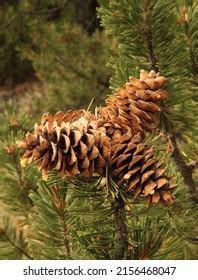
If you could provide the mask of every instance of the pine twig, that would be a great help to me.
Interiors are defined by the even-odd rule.
[[[192,175],[194,169],[196,165],[190,165],[185,162],[184,158],[180,152],[180,151],[177,144],[175,135],[174,134],[169,132],[168,135],[169,141],[171,145],[172,149],[172,157],[176,163],[177,166],[182,176],[183,176],[184,182],[187,185],[192,196],[192,199],[196,202],[198,202],[198,198],[196,193],[197,191],[197,187]]]
[[[117,197],[119,198],[115,198],[115,200],[112,204],[112,208],[114,209],[115,229],[114,253],[114,259],[121,260],[126,258],[128,247],[128,231],[126,223],[125,203],[121,197]]]
[[[70,252],[71,254],[69,240],[68,234],[69,234],[67,225],[65,221],[65,209],[66,205],[65,204],[65,199],[67,194],[67,190],[63,196],[61,196],[60,191],[60,187],[57,185],[52,192],[52,196],[55,206],[56,204],[57,209],[57,213],[61,221],[61,222],[63,229],[64,239],[63,237],[63,242],[65,250],[65,255],[68,257],[70,257]]]
[[[4,236],[11,245],[18,250],[25,256],[29,259],[32,260],[34,259],[25,251],[25,250],[14,243],[11,239],[6,233],[7,232],[4,232]]]
[[[153,38],[151,30],[150,21],[149,23],[150,12],[152,9],[152,7],[148,8],[149,6],[149,2],[148,4],[146,0],[145,4],[145,8],[144,6],[145,12],[145,31],[146,42],[148,53],[148,57],[150,64],[151,62],[152,68],[152,69],[156,71],[157,73],[159,70],[159,69],[157,65],[157,61],[158,61],[154,51]]]
[[[185,19],[184,21],[183,16],[187,15],[186,14],[185,10],[183,15],[182,17],[182,13],[180,11],[181,19],[183,19],[183,22],[182,20],[182,24],[184,25],[184,32],[185,38],[184,43],[185,41],[186,45],[188,51],[191,64],[191,69],[193,76],[196,76],[197,74],[197,67],[198,67],[196,63],[196,58],[195,58],[196,56],[193,50],[192,43],[190,36],[189,25],[189,20],[188,20]]]
[[[57,12],[58,11],[64,9],[68,2],[68,0],[65,0],[62,5],[58,6],[48,10],[38,11],[31,11],[19,12],[15,13],[15,15],[14,16],[10,18],[11,19],[0,26],[0,29],[4,29],[6,28],[15,21],[18,17],[23,16],[30,16],[35,17],[33,16],[47,15],[51,13]]]
[[[66,255],[69,259],[71,253],[69,240],[68,235],[68,228],[65,222],[65,218],[64,209],[63,207],[62,216],[63,217],[61,217],[63,221],[64,237],[64,244]],[[63,206],[64,208],[64,205]]]
[[[18,163],[16,158],[12,153],[10,157],[10,158],[13,164],[13,166],[15,169],[20,185],[21,189],[20,187],[21,191],[24,187],[24,182],[22,177],[22,173],[18,165]]]

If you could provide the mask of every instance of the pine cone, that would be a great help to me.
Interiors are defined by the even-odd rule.
[[[153,125],[156,121],[156,113],[162,110],[161,104],[163,100],[167,99],[168,95],[166,91],[161,89],[164,85],[167,79],[163,77],[158,73],[157,74],[152,69],[149,73],[141,69],[140,80],[133,77],[130,77],[128,82],[122,87],[118,89],[114,95],[107,99],[107,107],[102,107],[97,109],[97,115],[102,121],[103,119],[104,126],[107,130],[107,134],[113,138],[114,136],[114,132],[118,133],[117,130],[120,130],[122,136],[125,133],[130,132],[133,136],[140,132],[143,136],[145,131],[152,131]]]
[[[116,182],[118,186],[125,188],[126,192],[134,192],[134,199],[142,195],[146,197],[147,204],[156,203],[160,200],[162,203],[169,204],[173,203],[173,197],[171,193],[171,189],[175,186],[170,184],[170,177],[165,176],[165,169],[161,167],[161,163],[155,159],[152,149],[148,149],[148,147],[141,142],[141,138],[140,134],[136,135],[132,139],[131,134],[124,134],[120,139],[118,143],[112,147],[110,159],[110,172],[112,177]]]
[[[173,202],[173,197],[170,190],[174,187],[170,185],[170,178],[164,174],[165,170],[161,166],[158,160],[155,159],[152,150],[141,142],[145,131],[151,131],[156,120],[156,113],[162,110],[163,105],[162,102],[168,97],[168,93],[162,89],[167,79],[154,71],[147,72],[142,70],[140,74],[140,79],[130,77],[128,82],[111,97],[106,100],[107,106],[96,109],[95,115],[84,110],[79,110],[64,112],[57,112],[54,116],[48,113],[43,115],[40,126],[35,123],[34,134],[26,133],[26,140],[19,143],[20,147],[26,149],[25,153],[22,157],[21,162],[23,166],[35,161],[38,165],[40,170],[45,174],[54,169],[58,171],[60,176],[74,176],[78,175],[91,176],[95,173],[102,174],[109,164],[111,176],[120,187],[124,187],[128,193],[134,193],[135,198],[141,195],[146,197],[147,204],[152,203],[162,202],[168,204]]]
[[[59,112],[54,116],[46,113],[42,118],[41,126],[36,124],[34,134],[28,133],[26,135],[26,140],[19,143],[19,147],[27,149],[21,160],[22,165],[25,165],[35,161],[38,165],[40,170],[45,174],[54,169],[58,171],[61,178],[65,175],[70,176],[75,176],[79,174],[86,176],[90,176],[94,173],[98,173],[101,174],[108,161],[110,152],[110,140],[106,135],[106,130],[102,127],[98,127],[95,117],[90,112],[78,111],[73,112],[72,111],[65,113]],[[72,121],[73,118],[76,121]]]

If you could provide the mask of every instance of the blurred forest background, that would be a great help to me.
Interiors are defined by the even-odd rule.
[[[197,258],[198,253],[197,246],[198,235],[197,216],[198,147],[197,104],[197,71],[198,67],[197,50],[197,6],[196,1],[160,1],[133,1],[134,9],[131,2],[127,0],[116,1],[76,0],[0,0],[0,139],[1,147],[0,155],[1,175],[0,182],[0,259],[23,259],[40,258],[67,258],[61,250],[55,251],[57,239],[63,248],[63,235],[56,237],[56,241],[52,240],[58,229],[62,230],[61,217],[56,217],[59,207],[49,201],[55,199],[52,193],[46,191],[44,182],[40,183],[40,191],[36,192],[41,176],[35,167],[20,168],[20,153],[15,140],[23,139],[26,132],[31,131],[35,122],[39,122],[42,114],[46,112],[54,113],[58,111],[79,108],[87,109],[91,102],[91,108],[104,104],[104,100],[119,86],[125,83],[130,75],[136,76],[140,69],[161,71],[169,80],[167,90],[171,92],[171,96],[167,103],[167,111],[160,116],[158,136],[149,135],[147,139],[155,146],[156,152],[168,166],[180,186],[176,191],[177,202],[171,209],[153,208],[145,210],[145,204],[134,203],[133,214],[129,213],[129,228],[135,228],[131,234],[132,244],[136,249],[132,258],[141,259],[154,258],[165,259],[170,258],[183,259]],[[105,206],[100,208],[103,202],[98,202],[98,206],[90,211],[95,216],[83,218],[83,213],[89,213],[85,202],[82,206],[79,201],[72,210],[81,221],[72,236],[80,236],[74,243],[75,250],[73,258],[107,259],[111,257],[105,246],[112,243],[114,232],[112,224],[104,217],[110,217]],[[106,231],[104,235],[92,235],[89,227],[83,229],[84,221],[91,221],[93,226],[96,215],[98,215],[98,229],[103,225]],[[143,38],[145,34],[147,40],[152,33],[156,46],[157,61],[152,61],[152,55]],[[48,228],[42,227],[43,233],[38,233],[41,225],[48,215],[54,218]],[[39,209],[47,215],[35,220]],[[39,253],[35,249],[38,244],[44,246]],[[29,235],[29,219],[34,221]],[[97,16],[98,5],[102,6],[99,13],[102,19]],[[58,193],[56,199],[66,199],[60,195]],[[32,206],[36,207],[35,213],[31,212]],[[139,219],[133,220],[137,212]],[[172,31],[171,35],[167,32],[167,28]],[[88,248],[94,243],[98,246]],[[73,223],[73,215],[69,222]],[[144,23],[148,28],[145,32]],[[152,236],[158,236],[155,241]],[[36,234],[31,236],[31,231]],[[54,182],[52,177],[50,184]]]
[[[105,65],[108,58],[110,47],[110,41],[104,33],[99,24],[96,13],[97,1],[82,1],[78,0],[70,1],[1,1],[0,38],[1,45],[0,52],[0,96],[1,100],[5,100],[12,99],[18,107],[22,107],[24,111],[32,114],[39,113],[50,110],[51,112],[87,106],[93,97],[95,104],[101,104],[107,94],[110,71]]]

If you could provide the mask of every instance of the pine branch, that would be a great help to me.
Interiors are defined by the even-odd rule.
[[[64,195],[62,193],[60,196],[60,192],[58,186],[57,186],[56,190],[52,191],[52,196],[56,205],[58,214],[62,222],[63,232],[63,242],[65,249],[65,255],[69,257],[68,258],[70,257],[70,248],[68,236],[68,227],[65,221],[66,221],[66,214],[65,209],[66,205],[65,201],[67,193],[67,189]]]
[[[32,11],[16,12],[14,16],[10,18],[11,19],[0,26],[0,29],[4,29],[8,27],[11,24],[18,18],[22,16],[31,16],[31,17],[44,15],[48,15],[56,12],[61,10],[65,8],[68,3],[68,0],[65,0],[62,5],[46,10],[40,11]]]
[[[159,70],[159,69],[157,65],[157,58],[155,52],[154,53],[153,37],[149,20],[151,9],[152,11],[152,7],[149,7],[149,1],[145,1],[144,5],[145,13],[145,27],[144,25],[145,31],[146,42],[148,53],[148,57],[150,62],[152,66],[152,69],[156,71],[157,73]]]
[[[15,156],[12,152],[11,154],[9,154],[11,162],[16,172],[20,186],[21,191],[22,190],[24,186],[24,181],[22,177],[22,172],[19,166],[19,161],[17,161],[16,154]]]
[[[22,252],[20,253],[28,258],[28,259],[33,260],[33,258],[28,254],[30,253],[28,253],[21,247],[16,244],[9,236],[6,232],[5,230],[2,235],[3,235],[6,240],[16,249],[20,252]]]
[[[28,236],[28,240],[31,251],[35,259],[71,259],[70,252],[69,235],[68,226],[69,228],[68,214],[66,204],[67,186],[64,181],[61,181],[51,177],[48,183],[40,182],[39,187],[37,192],[32,192],[30,196],[33,202],[34,206],[32,210],[31,224]],[[35,251],[39,243],[40,250],[39,252]]]
[[[72,257],[75,259],[89,258],[90,259],[111,259],[113,254],[113,249],[114,226],[114,222],[112,218],[111,218],[113,210],[110,203],[106,198],[106,194],[100,186],[102,178],[98,177],[94,178],[78,178],[73,181],[75,187],[70,190],[69,200],[67,201],[69,208],[68,212],[70,219],[76,224],[73,228],[71,233],[73,242],[72,243]]]
[[[121,259],[126,259],[127,252],[128,248],[128,231],[126,223],[125,203],[121,197],[116,197],[114,202],[112,204],[112,208],[114,209],[115,229],[114,253],[114,259],[123,260]]]
[[[31,255],[32,254],[29,254],[27,245],[26,236],[25,231],[26,233],[26,224],[24,228],[24,223],[22,223],[18,220],[16,216],[11,217],[5,216],[3,218],[3,225],[2,229],[0,226],[0,259],[23,259],[23,255],[24,256],[28,259],[33,259]]]
[[[196,164],[192,166],[193,165],[189,165],[185,162],[184,158],[180,152],[176,139],[175,134],[173,133],[168,132],[168,136],[172,150],[172,157],[174,160],[178,168],[178,169],[183,177],[185,183],[188,187],[194,201],[197,202],[198,202],[198,198],[196,194],[197,190],[197,187],[192,175],[193,170],[196,165]]]
[[[197,14],[196,5],[193,5],[190,7],[185,6],[187,7],[180,8],[179,15],[180,13],[180,21],[183,26],[184,39],[184,43],[186,46],[187,51],[189,56],[190,64],[190,71],[192,75],[192,76],[196,77],[197,73],[198,66],[196,62],[197,59],[195,50],[193,46],[193,42],[196,47],[196,43],[195,41],[197,37],[195,36],[196,28],[196,24]]]
[[[6,22],[0,26],[0,29],[5,29],[6,28],[11,24],[19,17],[20,13],[15,13],[17,14],[13,14],[15,15],[13,16],[9,19],[10,20]]]
[[[12,213],[15,217],[20,216],[20,220],[26,220],[28,215],[29,210],[32,205],[30,200],[28,194],[31,189],[35,189],[35,182],[37,179],[37,171],[33,168],[22,169],[20,162],[20,150],[16,146],[16,141],[19,137],[23,136],[25,131],[27,132],[28,123],[30,123],[30,117],[23,113],[18,114],[12,103],[10,104],[6,104],[3,108],[4,110],[0,117],[0,121],[1,125],[0,127],[1,133],[0,142],[1,146],[0,157],[1,165],[0,169],[3,175],[0,179],[0,200],[2,200],[4,207],[7,211],[9,211],[10,216]],[[1,211],[4,212],[4,209]]]

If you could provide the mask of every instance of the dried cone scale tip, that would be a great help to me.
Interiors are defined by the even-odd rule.
[[[154,127],[156,120],[156,114],[163,109],[163,101],[168,98],[168,94],[163,88],[166,82],[166,78],[157,73],[153,70],[149,72],[141,70],[139,79],[134,77],[130,77],[128,82],[122,87],[117,90],[115,94],[107,99],[105,107],[96,108],[95,114],[84,110],[77,110],[64,112],[60,111],[53,115],[47,113],[42,116],[41,125],[35,124],[34,133],[27,133],[25,141],[19,141],[18,145],[26,151],[21,159],[21,164],[24,166],[35,161],[45,178],[51,170],[57,170],[61,177],[82,175],[83,176],[92,176],[96,173],[103,174],[108,166],[112,177],[120,187],[125,189],[127,193],[134,194],[134,197],[145,196],[147,204],[161,202],[167,204],[173,203],[173,197],[171,191],[173,187],[170,183],[170,178],[165,175],[165,169],[162,168],[160,162],[154,158],[153,151],[146,146],[142,141],[145,131],[151,131]]]

